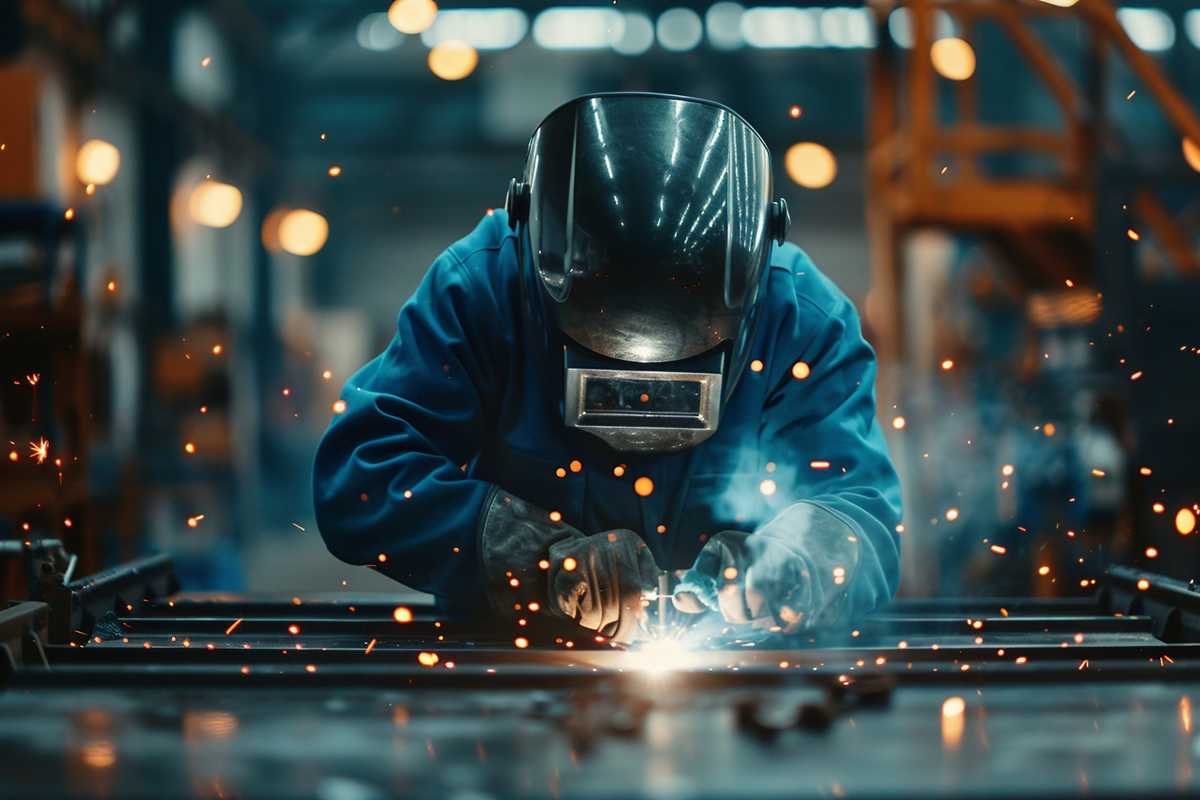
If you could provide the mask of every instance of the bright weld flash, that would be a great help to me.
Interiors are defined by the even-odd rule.
[[[671,672],[679,671],[690,667],[693,663],[692,653],[684,643],[671,639],[659,639],[645,642],[636,648],[625,652],[625,667],[642,673],[648,676],[656,678]]]

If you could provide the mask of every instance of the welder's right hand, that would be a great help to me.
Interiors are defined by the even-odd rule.
[[[495,610],[505,616],[543,609],[551,616],[569,621],[619,642],[631,641],[643,610],[642,593],[654,588],[658,571],[648,548],[637,534],[628,530],[616,530],[588,536],[566,523],[554,520],[547,512],[502,490],[494,492],[482,519],[479,548],[488,598]]]

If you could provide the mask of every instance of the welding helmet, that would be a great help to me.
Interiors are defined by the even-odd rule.
[[[505,205],[510,225],[517,231],[526,316],[545,329],[561,351],[564,369],[564,423],[597,436],[619,451],[665,452],[694,446],[716,432],[722,408],[747,363],[772,241],[783,242],[790,221],[784,199],[774,199],[769,151],[760,135],[739,114],[715,102],[652,93],[613,93],[579,97],[552,112],[531,135],[523,177],[511,180]]]

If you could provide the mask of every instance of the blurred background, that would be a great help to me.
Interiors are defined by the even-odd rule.
[[[555,105],[587,91],[652,90],[714,98],[744,114],[767,139],[794,221],[791,235],[857,304],[880,358],[879,411],[905,484],[904,594],[1086,593],[1109,562],[1134,563],[1184,579],[1196,576],[1200,342],[1200,8],[1195,1],[979,0],[782,4],[714,2],[486,3],[362,0],[9,0],[0,13],[0,542],[62,538],[85,574],[147,552],[171,552],[185,589],[286,591],[395,590],[395,583],[329,557],[311,520],[310,457],[347,376],[387,344],[398,311],[435,256],[501,202],[533,128]]]

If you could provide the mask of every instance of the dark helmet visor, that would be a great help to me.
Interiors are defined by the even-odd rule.
[[[550,319],[571,339],[597,355],[632,363],[669,362],[689,358],[729,341],[741,346],[771,245],[771,182],[769,152],[759,135],[737,114],[714,103],[661,95],[616,94],[581,98],[556,110],[539,127],[531,140],[525,178],[529,188],[528,225],[530,258],[545,292]],[[734,368],[740,366],[745,353],[733,353]]]

